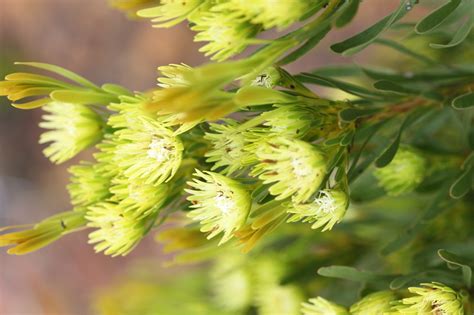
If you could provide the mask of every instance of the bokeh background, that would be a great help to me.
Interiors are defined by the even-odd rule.
[[[156,86],[157,66],[172,63],[184,63],[194,66],[204,63],[206,59],[196,51],[202,44],[193,42],[193,33],[182,24],[170,29],[153,29],[147,21],[129,20],[124,14],[108,7],[106,0],[0,0],[0,76],[22,69],[11,64],[15,61],[37,61],[56,64],[72,70],[99,84],[108,82],[121,84],[135,90],[143,90]],[[150,236],[144,241],[128,257],[113,258],[94,253],[93,248],[87,244],[87,232],[67,236],[55,243],[37,252],[23,256],[10,256],[0,249],[0,315],[27,315],[56,314],[81,315],[92,314],[91,299],[97,290],[110,286],[130,273],[130,269],[145,268],[159,279],[160,275],[174,273],[160,264],[163,260],[160,247]],[[37,127],[42,115],[41,110],[23,111],[11,108],[3,97],[0,101],[0,226],[31,223],[58,212],[69,210],[67,190],[67,167],[78,161],[81,157],[59,166],[52,165],[41,153],[42,147],[37,142],[41,130]],[[358,16],[351,26],[334,32],[315,49],[301,60],[287,68],[293,72],[308,70],[322,65],[351,61],[330,52],[329,44],[346,37],[379,19],[399,4],[399,0],[365,0]],[[361,62],[377,60],[378,55],[368,52],[354,61]]]

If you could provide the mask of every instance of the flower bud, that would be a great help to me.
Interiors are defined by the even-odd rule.
[[[319,196],[309,203],[301,203],[303,204],[294,203],[288,208],[287,212],[293,214],[288,220],[288,222],[297,222],[299,221],[313,223],[311,227],[313,229],[323,227],[322,231],[331,230],[336,223],[339,223],[344,216],[349,203],[349,197],[345,192],[338,190],[323,190],[319,192]]]
[[[415,149],[407,147],[403,147],[399,149],[391,163],[384,167],[375,170],[374,175],[378,179],[380,187],[381,185],[389,195],[396,196],[412,191],[419,185],[425,176],[426,168],[426,161],[424,157],[419,154]]]
[[[191,208],[195,209],[188,213],[188,217],[196,221],[201,221],[201,232],[209,232],[208,240],[223,232],[224,234],[219,244],[225,243],[232,237],[234,232],[240,228],[245,222],[249,213],[251,205],[251,197],[243,185],[236,181],[214,172],[202,172],[196,169],[195,176],[197,178],[187,184],[193,188],[184,190],[190,194],[187,199],[192,203]],[[202,180],[198,179],[199,176]]]
[[[72,166],[68,170],[71,174],[70,183],[67,187],[70,195],[71,203],[75,206],[88,206],[106,199],[110,196],[109,188],[110,186],[110,177],[104,175],[99,173],[99,167],[95,164],[88,163],[84,162],[79,165]]]
[[[180,139],[174,135],[173,131],[165,127],[155,119],[140,116],[127,128],[115,132],[117,144],[115,150],[114,160],[117,166],[123,171],[123,175],[132,181],[141,181],[146,184],[158,185],[168,181],[172,178],[180,166],[182,158],[183,145]]]
[[[321,297],[309,299],[309,303],[302,303],[302,311],[303,315],[349,315],[349,312],[345,308],[341,306],[331,302]]]
[[[147,227],[146,220],[139,220],[127,213],[117,204],[112,202],[103,202],[90,206],[86,214],[86,219],[89,221],[87,225],[98,229],[89,234],[89,243],[98,243],[93,247],[97,253],[103,251],[107,255],[117,256],[120,255],[125,256],[136,246],[143,237],[147,231]]]
[[[97,142],[102,136],[103,121],[99,115],[87,106],[69,103],[56,102],[52,102],[42,107],[48,114],[43,116],[44,121],[39,124],[40,127],[51,130],[43,133],[40,138],[39,143],[52,143],[42,152],[54,163],[62,163],[70,159],[83,150]]]
[[[272,184],[268,191],[275,196],[278,201],[292,196],[295,203],[302,203],[309,199],[318,188],[321,183],[326,172],[326,162],[323,153],[311,144],[303,141],[284,137],[274,137],[263,141],[257,149],[256,155],[259,162],[251,172],[251,176],[256,176],[263,181],[264,184]]]
[[[464,315],[463,296],[458,292],[449,287],[448,287],[441,283],[433,282],[431,283],[424,283],[420,285],[423,287],[410,287],[408,290],[412,293],[417,295],[415,296],[403,299],[402,302],[406,307],[402,307],[397,310],[402,314],[439,314],[460,315]]]
[[[204,52],[206,56],[212,55],[211,59],[214,60],[222,61],[241,52],[247,47],[249,40],[256,35],[258,28],[250,23],[230,17],[224,13],[211,12],[207,12],[194,22],[196,23],[191,29],[199,33],[193,38],[197,42],[209,42],[198,50]]]
[[[136,181],[138,182],[131,181],[125,177],[121,176],[113,179],[110,191],[113,195],[110,201],[115,201],[126,213],[138,219],[148,216],[156,211],[158,211],[165,201],[169,192],[168,185],[164,184],[157,185],[147,184],[142,181]]]
[[[242,168],[246,165],[244,162],[249,154],[244,148],[246,143],[245,135],[238,129],[239,125],[237,122],[231,119],[226,119],[224,124],[220,124],[216,123],[210,124],[210,128],[214,133],[206,133],[204,138],[211,141],[212,147],[205,155],[207,158],[206,162],[214,163],[211,169],[212,170],[223,168],[220,172],[229,175]]]
[[[304,299],[303,295],[298,287],[290,285],[277,285],[273,287],[269,287],[262,291],[257,293],[258,294],[257,301],[259,311],[258,314],[263,315],[273,315],[277,314],[294,315],[300,315],[300,306]]]
[[[380,291],[368,295],[363,298],[354,304],[350,308],[350,314],[355,315],[380,314],[382,314],[387,311],[390,311],[391,307],[391,302],[396,301],[396,295],[391,291]]]
[[[170,27],[175,25],[183,21],[196,9],[205,1],[201,0],[161,0],[158,6],[151,7],[138,11],[137,15],[144,18],[151,18],[153,23],[154,23],[153,27]]]

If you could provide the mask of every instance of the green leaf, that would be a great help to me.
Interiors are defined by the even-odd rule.
[[[19,109],[25,109],[25,110],[37,108],[47,104],[51,102],[51,100],[48,96],[47,98],[43,98],[28,102],[24,103],[12,103],[12,106]]]
[[[430,43],[430,47],[437,49],[451,48],[460,44],[467,38],[471,31],[474,26],[474,14],[471,14],[471,15],[457,30],[449,43],[445,44],[440,44]]]
[[[468,92],[468,93],[458,96],[454,98],[451,104],[455,109],[460,110],[469,109],[473,107],[474,107],[474,92]]]
[[[285,65],[290,63],[298,59],[304,55],[317,45],[327,34],[331,29],[331,26],[327,26],[310,38],[301,46],[277,62],[278,65]]]
[[[118,100],[117,97],[113,96],[103,93],[95,92],[88,90],[56,90],[50,94],[51,98],[57,101],[70,103],[81,104],[100,104],[105,105]]]
[[[426,33],[434,29],[441,24],[444,20],[450,16],[461,3],[461,0],[452,0],[447,3],[436,9],[416,24],[415,31],[419,34]]]
[[[29,66],[49,71],[58,74],[75,82],[86,87],[94,89],[100,89],[96,85],[83,77],[73,72],[63,68],[59,66],[43,63],[33,62],[17,62],[14,64]]]
[[[341,42],[335,44],[330,47],[334,52],[342,54],[346,56],[354,54],[362,50],[375,41],[380,34],[386,30],[393,24],[402,18],[407,12],[406,8],[405,1],[401,1],[401,3],[397,10],[391,14],[387,16],[375,24],[364,31],[352,37]]]
[[[462,271],[463,280],[465,284],[468,288],[471,288],[472,282],[472,271],[471,267],[472,263],[465,258],[459,256],[444,249],[439,249],[438,252],[439,257],[450,265],[459,267]]]
[[[474,172],[472,167],[466,167],[468,168],[461,173],[461,174],[455,181],[451,186],[449,192],[450,196],[454,199],[459,199],[466,195],[470,190],[471,192],[471,183],[473,179],[474,175]]]
[[[414,239],[423,228],[426,224],[430,222],[443,212],[448,210],[456,204],[448,199],[448,185],[446,185],[440,189],[431,201],[424,210],[413,223],[413,224],[406,229],[402,231],[396,238],[383,247],[381,251],[382,255],[388,255],[396,251],[401,248]]]
[[[398,84],[391,81],[385,80],[376,81],[373,85],[376,89],[389,92],[405,95],[414,95],[418,94],[418,92],[414,90],[410,89]]]
[[[372,91],[360,86],[326,77],[321,76],[316,74],[308,73],[301,73],[295,77],[302,82],[316,84],[322,86],[334,88],[342,90],[346,92],[363,98],[367,98],[379,100],[385,100],[387,97],[387,95],[376,91]]]
[[[343,121],[350,122],[362,117],[369,116],[381,111],[381,109],[379,108],[370,108],[366,109],[358,108],[349,108],[342,110],[339,114],[339,116]]]
[[[318,274],[326,277],[335,278],[353,281],[360,282],[372,282],[385,281],[392,278],[394,276],[385,275],[381,275],[370,272],[365,271],[361,271],[353,267],[345,266],[339,266],[333,265],[335,266],[322,267],[317,270]]]
[[[358,10],[361,0],[350,0],[347,2],[349,2],[345,9],[343,9],[339,15],[337,17],[334,23],[336,27],[340,28],[350,23],[355,16]]]
[[[410,126],[425,116],[423,115],[430,111],[425,111],[422,107],[421,109],[415,110],[407,116],[400,127],[396,137],[393,141],[376,161],[375,164],[378,168],[384,167],[390,163],[393,159],[398,149],[403,131]]]
[[[385,39],[377,39],[373,42],[376,44],[379,44],[384,46],[389,47],[405,55],[409,56],[418,60],[426,64],[433,65],[437,64],[437,62],[423,55],[413,51],[397,42],[391,40]]]
[[[111,94],[114,94],[118,96],[131,96],[134,94],[127,89],[119,85],[115,84],[106,83],[101,86],[102,90],[103,90]]]

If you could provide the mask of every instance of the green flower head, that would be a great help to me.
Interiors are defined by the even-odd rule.
[[[254,168],[251,173],[252,176],[256,176],[263,181],[264,184],[274,184],[269,188],[269,192],[279,200],[292,196],[296,203],[304,202],[310,198],[312,194],[316,191],[321,183],[326,172],[326,162],[323,153],[311,144],[303,141],[285,137],[276,137],[263,141],[256,150],[256,155],[259,162]]]
[[[299,138],[304,136],[309,130],[314,119],[313,113],[309,110],[303,107],[295,105],[283,105],[274,110],[262,113],[261,116],[266,121],[262,125],[269,127],[271,132],[276,134]]]
[[[460,293],[441,283],[434,282],[432,283],[424,283],[420,285],[423,287],[410,287],[408,290],[412,293],[417,295],[415,296],[403,299],[402,302],[406,307],[402,307],[398,308],[398,312],[402,314],[418,314],[427,315],[431,314],[454,315],[464,315],[463,301],[463,297]]]
[[[183,145],[180,139],[174,135],[173,131],[165,127],[155,119],[139,116],[133,125],[126,129],[122,129],[116,132],[117,142],[114,159],[118,167],[122,170],[124,175],[132,181],[141,181],[146,184],[158,185],[171,179],[179,168],[182,158]]]
[[[245,256],[241,254],[236,254],[230,253],[221,256],[216,261],[211,271],[211,275],[212,287],[216,303],[225,309],[231,311],[241,311],[246,309],[252,302],[253,295],[252,288],[251,276],[247,266],[244,260]]]
[[[141,181],[134,182],[122,176],[120,176],[112,180],[112,185],[110,188],[110,192],[114,194],[111,200],[116,202],[122,210],[131,216],[139,219],[148,216],[158,210],[164,203],[167,197],[169,190],[167,184],[154,185],[145,183]]]
[[[89,234],[89,243],[93,244],[97,243],[94,248],[97,253],[103,251],[107,255],[117,256],[120,255],[124,256],[130,252],[136,246],[146,233],[147,229],[146,220],[138,220],[133,216],[125,212],[118,204],[111,202],[102,202],[89,207],[85,217],[89,221],[87,225],[97,229]]]
[[[257,302],[260,315],[274,315],[278,314],[293,315],[301,315],[300,310],[301,304],[304,300],[303,294],[301,292],[298,287],[290,285],[277,285],[279,286],[270,287],[258,293]]]
[[[208,12],[195,21],[196,23],[191,29],[198,32],[194,40],[197,42],[209,42],[205,46],[201,47],[199,51],[204,52],[206,56],[212,55],[211,59],[221,61],[226,59],[243,51],[248,44],[249,40],[254,37],[258,30],[256,26],[244,21],[230,17],[226,13]]]
[[[76,165],[69,168],[69,172],[71,173],[70,183],[67,187],[70,195],[71,203],[75,206],[88,206],[104,200],[110,196],[109,188],[110,186],[110,177],[106,176],[100,172],[100,167],[96,164],[84,162],[79,165]]]
[[[190,14],[204,2],[204,0],[160,0],[160,5],[141,10],[137,12],[138,16],[146,18],[151,18],[153,23],[154,23],[153,27],[170,27],[175,25],[185,20],[188,16]]]
[[[87,106],[69,103],[53,102],[43,106],[43,110],[49,113],[43,116],[44,121],[39,124],[39,126],[49,130],[42,134],[39,141],[42,144],[52,142],[43,152],[53,163],[62,163],[70,159],[76,155],[81,151],[99,141],[102,136],[103,122],[100,116]]]
[[[349,312],[343,307],[327,300],[321,297],[316,297],[318,298],[313,298],[309,299],[309,303],[302,303],[302,307],[301,312],[302,310],[303,315],[349,315]]]
[[[191,81],[193,77],[193,68],[185,64],[169,64],[171,65],[158,67],[158,71],[164,76],[158,77],[159,86],[163,88],[178,87],[189,86]]]
[[[384,167],[375,170],[374,175],[378,179],[380,187],[381,185],[389,195],[396,196],[412,191],[420,184],[424,177],[426,172],[426,160],[419,152],[412,148],[407,147],[403,147],[399,149],[391,163]]]
[[[354,304],[350,308],[350,314],[355,315],[380,314],[382,314],[387,311],[390,311],[391,307],[391,303],[397,299],[395,294],[391,291],[380,291],[368,295],[363,298]]]
[[[345,192],[338,190],[321,190],[317,198],[315,198],[313,202],[300,204],[294,203],[288,207],[287,212],[293,214],[288,220],[288,222],[296,222],[300,221],[313,223],[311,227],[313,229],[323,227],[322,231],[331,230],[335,224],[339,223],[344,216],[349,202],[348,196]]]
[[[232,237],[234,232],[240,228],[245,222],[249,213],[251,205],[251,200],[250,195],[245,189],[243,185],[236,181],[217,173],[211,172],[202,172],[196,169],[195,176],[197,178],[187,184],[193,188],[184,190],[190,194],[187,199],[192,203],[191,208],[195,209],[188,213],[188,216],[195,221],[201,221],[201,232],[209,232],[208,240],[223,232],[224,234],[219,244],[225,243]]]
[[[246,158],[249,154],[249,152],[245,150],[246,141],[244,133],[238,129],[239,125],[235,120],[229,119],[224,119],[225,124],[214,123],[210,124],[210,129],[214,132],[206,134],[204,138],[210,141],[213,148],[206,153],[207,162],[214,163],[211,170],[222,168],[221,173],[227,174],[231,174],[244,167]]]
[[[262,24],[265,29],[276,27],[280,29],[286,28],[293,23],[298,21],[319,3],[322,5],[323,1],[317,0],[296,0],[290,1],[268,0],[257,0],[253,1],[239,0],[231,0],[221,5],[217,6],[218,9],[225,10],[234,11],[236,16],[243,16],[255,24]]]

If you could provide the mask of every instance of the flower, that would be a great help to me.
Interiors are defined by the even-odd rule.
[[[198,32],[194,39],[197,42],[209,42],[198,50],[204,52],[206,56],[212,55],[211,59],[214,60],[222,61],[243,51],[249,43],[249,39],[253,38],[256,34],[258,30],[256,26],[237,18],[233,18],[224,13],[218,12],[208,12],[195,21],[195,25],[191,29]]]
[[[416,296],[405,298],[401,301],[406,306],[397,308],[399,313],[404,314],[427,314],[464,315],[463,299],[464,299],[462,295],[451,288],[444,285],[444,284],[436,282],[430,283],[422,283],[420,287],[411,287],[407,289],[412,293],[417,295]]]
[[[111,6],[128,13],[129,17],[135,17],[136,15],[136,11],[139,10],[146,8],[153,5],[153,4],[157,4],[155,0],[109,0],[109,3]]]
[[[344,192],[339,190],[321,190],[318,197],[311,202],[302,204],[294,203],[289,206],[287,212],[293,214],[287,222],[296,222],[300,221],[314,223],[311,227],[313,230],[324,226],[322,231],[331,230],[336,223],[339,223],[345,214],[349,203],[348,195]]]
[[[103,174],[99,171],[100,167],[96,164],[86,162],[82,162],[81,164],[70,167],[68,170],[71,174],[70,183],[67,187],[70,196],[71,202],[74,206],[88,206],[104,200],[110,196],[109,187],[111,178]]]
[[[276,134],[299,138],[304,136],[309,131],[315,116],[312,110],[295,104],[290,104],[286,105],[282,105],[271,111],[265,112],[261,114],[261,118],[265,120],[263,124],[264,126],[269,127],[271,132]]]
[[[215,302],[223,308],[230,311],[242,311],[252,304],[253,293],[252,288],[253,283],[251,278],[250,271],[244,260],[245,256],[241,254],[236,254],[231,252],[220,256],[215,262],[210,272],[211,284]]]
[[[302,307],[301,312],[302,310],[303,315],[349,315],[349,312],[343,307],[327,300],[321,297],[316,297],[318,298],[313,298],[309,299],[309,303],[302,303]]]
[[[350,308],[350,314],[355,315],[378,314],[382,314],[387,311],[390,311],[391,307],[391,302],[397,301],[396,295],[391,291],[380,291],[368,295],[363,298],[354,304]]]
[[[416,150],[409,147],[401,147],[396,154],[391,163],[384,167],[375,170],[374,175],[379,180],[379,185],[383,187],[389,195],[396,196],[412,191],[420,184],[424,177],[426,172],[426,159]]]
[[[291,315],[300,315],[300,306],[304,299],[303,295],[297,286],[289,285],[276,285],[276,286],[268,288],[258,293],[258,302],[257,302],[259,311],[258,314],[263,315],[274,315],[278,314]]]
[[[323,5],[324,1],[316,0],[296,0],[292,1],[258,0],[253,1],[237,0],[230,0],[221,5],[217,5],[215,10],[226,10],[233,11],[235,16],[242,16],[249,20],[255,24],[262,24],[265,29],[276,27],[280,29],[286,28],[293,23],[298,21],[310,11],[312,11]]]
[[[249,153],[250,152],[244,150],[246,143],[245,136],[243,132],[239,130],[239,124],[235,120],[229,119],[224,119],[225,124],[220,124],[216,123],[210,124],[210,128],[214,133],[206,133],[204,138],[210,141],[213,148],[204,154],[207,158],[206,162],[214,163],[211,170],[222,168],[221,173],[229,175],[242,168],[246,165],[244,162]]]
[[[224,233],[219,245],[225,243],[232,237],[234,232],[240,228],[246,221],[251,205],[251,200],[250,195],[245,189],[243,185],[236,181],[217,173],[207,171],[203,172],[196,170],[194,175],[201,178],[202,180],[196,178],[187,184],[193,188],[184,190],[191,195],[186,198],[192,203],[191,208],[195,209],[188,213],[188,217],[196,221],[201,221],[201,232],[210,232],[207,239],[210,239],[222,232]]]
[[[69,211],[67,212],[63,212],[43,220],[29,229],[9,233],[0,235],[0,246],[7,246],[16,245],[7,251],[9,254],[20,255],[26,254],[37,250],[50,244],[65,235],[80,229],[86,224],[84,217],[85,211]],[[0,232],[13,229],[22,228],[25,226],[12,226],[10,227],[5,227],[0,229]]]
[[[93,244],[98,243],[93,247],[97,253],[103,251],[107,255],[117,256],[120,255],[125,256],[136,246],[146,233],[148,229],[149,220],[143,219],[139,220],[129,213],[125,211],[117,203],[109,202],[102,202],[88,207],[86,218],[88,221],[87,226],[97,228],[97,229],[89,234],[89,243]]]
[[[49,146],[43,150],[44,154],[54,163],[62,163],[70,159],[76,155],[81,151],[97,142],[102,136],[103,122],[101,116],[87,106],[69,103],[56,102],[52,102],[42,107],[48,114],[43,116],[44,121],[39,124],[40,127],[51,130],[42,134],[39,141],[41,144],[51,142]]]
[[[137,15],[144,18],[151,18],[153,23],[154,23],[153,27],[170,27],[175,25],[183,21],[196,9],[205,2],[202,0],[161,0],[160,5],[141,10],[137,12]]]
[[[276,196],[275,200],[280,200],[292,196],[295,202],[299,203],[308,200],[311,196],[318,188],[321,183],[326,172],[326,162],[323,153],[313,145],[303,141],[281,136],[283,137],[274,137],[264,141],[259,145],[256,151],[256,155],[259,162],[251,172],[251,176],[256,176],[263,181],[264,184],[273,184],[269,189],[269,193]]]
[[[189,86],[191,82],[193,73],[193,68],[185,64],[169,64],[171,65],[158,67],[158,71],[160,71],[163,76],[158,78],[159,86],[163,88],[178,87]]]
[[[113,195],[111,200],[116,202],[124,212],[138,219],[148,216],[152,213],[161,208],[168,196],[169,190],[169,186],[166,184],[155,185],[147,184],[142,181],[131,181],[125,177],[119,176],[112,180],[112,186],[110,187],[110,191]]]
[[[123,171],[123,175],[132,181],[141,181],[146,184],[158,185],[168,181],[172,178],[180,166],[182,158],[183,145],[180,139],[174,135],[173,131],[165,127],[157,120],[149,117],[137,116],[135,122],[124,129],[115,132],[117,144],[115,148],[114,162]]]

